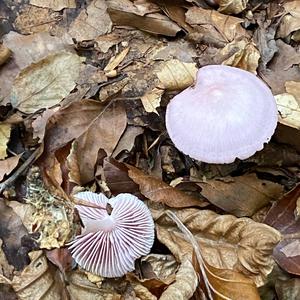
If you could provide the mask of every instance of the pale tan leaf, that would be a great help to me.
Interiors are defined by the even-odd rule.
[[[191,262],[187,257],[183,257],[181,261],[181,265],[176,273],[176,281],[173,283],[164,291],[159,299],[162,300],[167,300],[171,299],[176,300],[187,300],[191,298],[195,291],[198,284],[198,277],[195,271]]]
[[[31,263],[23,270],[21,274],[15,275],[12,281],[12,286],[18,296],[20,300],[41,300],[62,299],[64,293],[62,284],[61,279],[53,274],[51,270],[48,266],[47,260],[42,251],[36,251],[30,253]]]
[[[300,80],[299,82],[295,81],[286,81],[285,84],[285,88],[287,92],[288,93],[294,96],[297,100],[300,105]]]
[[[117,67],[124,59],[127,55],[130,49],[130,47],[128,47],[124,49],[119,53],[116,56],[112,57],[104,69],[105,72],[110,72],[117,68]]]
[[[30,4],[33,5],[41,7],[49,8],[55,11],[59,11],[65,8],[76,8],[76,4],[75,0],[30,0]]]
[[[198,198],[190,196],[177,189],[172,187],[158,178],[148,175],[136,168],[127,164],[126,165],[128,168],[128,175],[133,181],[139,185],[140,190],[143,195],[152,201],[162,203],[167,205],[170,207],[187,207],[196,206],[203,207],[207,205],[207,203]]]
[[[148,92],[144,95],[141,98],[142,103],[144,108],[146,112],[152,113],[153,112],[159,115],[159,114],[156,109],[157,108],[161,105],[160,104],[161,98],[164,92],[164,90],[163,89],[155,88],[152,91]]]
[[[267,274],[271,272],[274,262],[272,256],[273,247],[279,242],[281,236],[279,232],[271,227],[263,224],[257,223],[248,218],[237,218],[231,215],[219,215],[209,210],[187,209],[176,210],[176,215],[192,234],[198,243],[204,260],[210,265],[216,268],[232,270],[241,273],[250,278],[255,282],[257,286],[261,286],[265,282]],[[160,241],[168,247],[173,254],[179,261],[187,254],[192,260],[193,247],[186,241],[184,236],[171,220],[164,216],[162,217],[159,209],[151,208],[154,218],[161,217],[156,221],[157,236]]]
[[[220,55],[229,57],[221,63],[222,64],[240,68],[255,74],[258,66],[258,62],[260,58],[260,54],[253,42],[243,39],[238,41],[234,41],[228,44],[222,49],[220,51]],[[227,56],[230,55],[230,57]]]
[[[76,39],[78,41],[91,40],[97,37],[97,36],[105,34],[111,31],[112,23],[109,16],[107,12],[107,6],[105,0],[93,0],[88,6],[87,8],[82,10],[78,16],[71,25],[68,33],[71,37]]]
[[[79,56],[65,51],[62,51],[49,56],[36,63],[34,63],[20,72],[19,76],[15,79],[11,93],[11,104],[16,108],[25,113],[32,113],[42,108],[50,107],[59,103],[63,98],[69,94],[76,85],[76,81],[79,75],[81,60]]]
[[[279,122],[285,125],[298,129],[300,129],[300,105],[299,103],[294,96],[288,93],[284,93],[275,96],[276,101],[278,110],[279,112]]]
[[[176,59],[173,59],[166,62],[163,66],[161,70],[157,73],[157,77],[158,77],[162,85],[162,87],[168,90],[172,90],[183,89],[193,84],[195,80],[197,71],[196,64],[194,63],[185,63],[180,61]]]
[[[7,144],[10,138],[11,130],[11,125],[9,124],[4,123],[0,123],[0,159],[3,159],[7,157],[6,148],[7,150]]]
[[[22,155],[16,155],[16,156],[8,158],[4,160],[0,160],[0,181],[5,177],[3,176],[10,174],[15,168],[18,164],[19,160],[21,156]]]
[[[0,44],[0,66],[6,62],[10,57],[11,55],[11,50],[2,44]]]
[[[238,14],[243,11],[246,7],[248,2],[248,0],[217,0],[219,1],[215,1],[219,4],[219,11],[226,14]]]

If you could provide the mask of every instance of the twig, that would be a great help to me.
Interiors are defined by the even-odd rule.
[[[41,152],[41,147],[38,147],[23,164],[6,180],[2,183],[0,185],[0,193],[1,193],[9,186],[26,170],[28,166],[36,160]]]

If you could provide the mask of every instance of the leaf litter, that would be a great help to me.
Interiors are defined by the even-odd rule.
[[[0,28],[0,188],[2,195],[0,231],[1,244],[0,263],[1,297],[8,299],[139,299],[268,299],[262,291],[267,286],[278,299],[296,299],[299,294],[299,250],[300,240],[299,155],[300,145],[295,137],[299,135],[300,119],[299,18],[299,1],[274,1],[268,2],[234,0],[202,1],[107,0],[79,1],[66,0],[46,1],[32,0],[12,6],[8,0],[0,4],[0,16],[4,21]],[[268,84],[277,101],[279,125],[270,144],[250,158],[227,165],[208,164],[194,160],[177,150],[166,132],[165,121],[166,106],[177,93],[194,84],[197,69],[210,64],[224,64],[252,72]],[[68,250],[68,244],[83,228],[75,206],[78,201],[74,194],[87,189],[111,197],[124,193],[131,193],[138,196],[149,208],[155,221],[156,235],[154,246],[148,255],[137,260],[134,271],[121,278],[102,278],[75,265]],[[276,274],[277,266],[282,267],[281,275]]]

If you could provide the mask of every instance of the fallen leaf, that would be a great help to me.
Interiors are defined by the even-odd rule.
[[[4,160],[0,160],[0,180],[1,182],[5,175],[9,175],[15,168],[18,164],[19,160],[21,156],[22,155],[17,155],[12,157],[11,157]]]
[[[22,70],[14,82],[11,93],[11,104],[16,108],[25,113],[32,113],[42,108],[47,108],[59,103],[63,98],[69,94],[71,90],[75,87],[77,78],[78,78],[81,61],[80,57],[74,54],[64,51],[62,51],[47,57],[36,63],[31,64],[30,66]]]
[[[144,129],[142,127],[134,126],[130,126],[129,124],[125,130],[118,143],[115,149],[112,154],[112,158],[113,156],[114,158],[123,151],[125,151],[129,152],[133,149],[135,142],[136,137],[140,135],[144,132]]]
[[[3,241],[0,239],[0,274],[6,278],[10,280],[12,279],[13,275],[14,267],[8,263],[7,259],[2,247],[5,247],[5,245],[3,245]],[[1,293],[0,295],[1,297]]]
[[[242,39],[243,40],[234,41],[228,44],[222,49],[220,50],[219,54],[225,57],[227,56],[228,58],[222,62],[222,64],[240,68],[253,73],[256,74],[257,66],[258,68],[258,63],[260,58],[260,54],[258,50],[253,42]]]
[[[156,108],[160,107],[160,103],[162,95],[163,95],[164,91],[163,89],[155,88],[153,90],[147,93],[141,97],[141,100],[144,108],[146,112],[159,114],[156,109]]]
[[[298,205],[300,204],[299,197],[300,199],[300,185],[297,185],[293,190],[288,193],[278,201],[274,205],[269,211],[264,221],[267,224],[275,228],[280,231],[283,235],[283,239],[274,249],[273,254],[276,261],[282,269],[288,272],[296,275],[300,275],[300,256],[299,245],[300,237],[299,239],[300,227],[300,220],[296,215],[295,217],[295,212],[299,211]],[[289,249],[289,252],[294,251],[299,254],[297,255],[289,256],[285,255],[282,249]]]
[[[67,158],[67,164],[69,172],[68,176],[70,181],[79,185],[81,184],[80,168],[79,164],[80,158],[77,156],[80,155],[76,149],[76,144],[75,140],[72,144],[70,152]]]
[[[4,44],[0,44],[0,66],[4,64],[11,56],[11,50],[3,45]]]
[[[255,174],[247,174],[242,176],[232,177],[226,177],[227,182],[220,180],[207,180],[202,183],[197,183],[202,189],[201,193],[207,200],[228,213],[230,213],[238,217],[251,216],[262,207],[266,206],[269,202],[277,200],[283,193],[283,186],[270,181],[258,179]]]
[[[133,181],[139,185],[140,190],[143,195],[152,201],[157,202],[163,203],[170,207],[175,207],[179,208],[195,206],[202,207],[208,206],[206,202],[199,198],[189,196],[177,189],[172,187],[166,183],[159,179],[148,175],[136,168],[127,164],[125,165],[128,169],[128,175]]]
[[[81,185],[90,181],[94,178],[94,172],[99,150],[103,149],[109,157],[112,153],[124,131],[127,124],[127,118],[125,109],[123,103],[117,101],[108,104],[92,122],[87,130],[76,139],[75,151],[81,155],[77,155],[80,172]]]
[[[276,101],[279,113],[279,122],[285,125],[298,129],[300,129],[300,105],[296,98],[292,95],[288,93],[284,93],[275,96]]]
[[[48,265],[47,260],[42,251],[36,251],[30,253],[31,263],[25,268],[21,274],[15,275],[11,283],[13,288],[18,296],[20,300],[30,300],[34,299],[38,300],[45,299],[62,299],[66,296],[63,285],[62,281],[59,277],[57,273],[55,274]]]
[[[64,276],[66,272],[71,270],[72,268],[72,257],[70,251],[69,252],[68,248],[58,248],[56,249],[50,250],[46,250],[45,254],[46,254],[47,259],[51,261],[53,264],[57,266]]]
[[[128,47],[124,49],[119,53],[115,56],[111,57],[110,61],[108,63],[104,69],[105,72],[110,72],[117,68],[118,66],[124,59],[127,55],[130,49],[130,47]]]
[[[75,0],[35,0],[30,0],[30,4],[33,5],[46,8],[49,8],[55,11],[59,11],[65,8],[76,8],[76,4]]]
[[[184,209],[176,210],[176,215],[192,234],[196,240],[200,248],[203,259],[211,266],[220,269],[227,269],[241,273],[250,278],[259,286],[263,285],[266,281],[266,277],[272,270],[274,263],[271,255],[273,248],[279,241],[281,236],[279,232],[273,228],[260,223],[257,223],[248,218],[237,218],[231,215],[219,215],[212,211],[188,208]],[[160,242],[167,246],[179,262],[186,254],[192,260],[193,248],[190,243],[186,241],[184,236],[174,223],[174,222],[167,217],[162,215],[160,210],[150,206],[153,216],[156,221],[157,236]]]
[[[180,61],[176,59],[172,59],[164,63],[161,70],[157,72],[157,76],[160,81],[161,86],[168,90],[181,90],[186,88],[190,86],[194,83],[196,76],[198,70],[195,63],[185,63]]]
[[[122,41],[122,36],[121,36],[115,32],[113,32],[108,34],[99,36],[95,38],[95,46],[96,50],[98,50],[104,53],[107,53],[110,48],[118,44]]]
[[[298,101],[300,104],[300,81],[287,81],[285,82],[285,86],[287,93],[288,93],[294,96]]]
[[[11,125],[9,124],[4,123],[0,123],[0,159],[3,159],[7,157],[6,148],[7,150],[7,144],[10,138],[11,130]]]
[[[87,7],[87,8],[82,10],[78,16],[72,23],[70,26],[68,33],[72,38],[74,38],[78,41],[91,40],[99,36],[111,32],[112,24],[109,16],[107,12],[107,6],[106,1],[102,0],[93,0]]]
[[[276,280],[275,286],[276,292],[276,294],[280,300],[284,300],[299,299],[300,297],[300,279],[298,278],[290,278],[292,279],[284,280]]]
[[[164,15],[157,13],[155,13],[146,6],[144,9],[140,8],[144,5],[141,5],[138,9],[131,1],[127,0],[111,0],[107,1],[108,11],[111,18],[114,24],[120,26],[129,26],[134,27],[147,32],[155,34],[159,34],[169,36],[175,36],[181,29],[177,24]]]
[[[219,11],[226,14],[238,14],[244,10],[245,10],[246,6],[247,6],[248,0],[217,0],[215,1],[219,6],[218,11]]]

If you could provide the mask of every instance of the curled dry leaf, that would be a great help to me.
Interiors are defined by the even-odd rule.
[[[157,202],[163,203],[170,207],[174,207],[179,208],[195,206],[202,207],[208,206],[206,201],[205,203],[202,199],[190,196],[172,187],[166,183],[159,179],[144,173],[138,169],[130,165],[126,164],[128,171],[129,176],[135,183],[139,185],[140,190],[143,195],[152,201]]]
[[[248,2],[248,0],[217,0],[215,1],[219,6],[219,11],[226,14],[238,14],[243,11],[246,7]]]
[[[283,239],[275,248],[273,254],[275,259],[282,269],[288,272],[296,275],[300,275],[300,223],[299,215],[300,207],[300,185],[297,185],[293,190],[286,194],[283,198],[276,202],[274,206],[270,210],[265,218],[264,222],[280,231],[283,235]]]
[[[0,159],[3,159],[7,157],[6,148],[7,150],[7,144],[10,138],[11,129],[11,125],[10,124],[0,123]]]
[[[146,112],[159,114],[156,109],[157,108],[161,105],[160,104],[161,98],[164,92],[164,90],[159,88],[154,88],[152,91],[148,92],[144,95],[141,98],[142,103],[144,108]]]
[[[55,11],[59,11],[65,8],[76,8],[76,4],[75,0],[35,0],[30,0],[30,4],[33,5],[46,8],[49,8]]]
[[[254,173],[241,176],[233,177],[226,177],[227,182],[219,180],[208,180],[205,182],[197,184],[202,188],[201,194],[210,202],[227,212],[232,214],[238,217],[251,216],[261,208],[265,206],[271,201],[276,201],[283,193],[283,186],[270,181],[258,179]]]
[[[63,284],[60,278],[57,273],[55,274],[48,265],[47,260],[42,251],[36,251],[30,253],[31,263],[19,274],[14,276],[11,284],[13,288],[18,296],[20,300],[29,300],[36,299],[34,300],[51,299],[62,299],[66,296],[63,288]]]
[[[112,25],[110,18],[107,12],[107,8],[106,1],[102,0],[93,0],[87,7],[87,8],[82,10],[78,16],[71,25],[68,33],[71,37],[76,39],[78,41],[91,40],[99,36],[110,32]]]
[[[15,168],[18,164],[19,160],[21,156],[22,155],[16,155],[16,156],[8,158],[4,160],[0,160],[0,180],[1,182],[4,177],[4,176],[10,174]]]
[[[16,108],[25,113],[32,113],[42,108],[47,108],[57,104],[72,91],[76,84],[76,81],[79,75],[81,60],[79,56],[66,51],[63,51],[50,55],[36,63],[31,64],[30,66],[22,70],[14,82],[11,93],[11,104]]]
[[[192,234],[198,243],[204,260],[213,267],[221,269],[227,269],[239,272],[250,278],[259,286],[263,285],[268,274],[272,271],[273,267],[272,251],[274,246],[279,242],[281,236],[278,231],[264,224],[257,223],[248,218],[237,218],[231,215],[219,215],[214,212],[207,210],[187,209],[176,210],[176,215]],[[179,262],[187,254],[192,261],[193,247],[187,242],[181,232],[168,217],[162,216],[159,210],[152,208],[153,217],[161,216],[156,222],[157,236],[160,241],[168,247]]]
[[[240,68],[255,74],[258,66],[258,62],[260,58],[260,54],[254,43],[245,39],[243,39],[238,41],[234,41],[228,44],[222,49],[218,53],[224,57],[228,57],[222,62],[222,64]]]
[[[108,73],[116,69],[120,63],[124,60],[130,49],[130,47],[128,47],[124,49],[119,53],[115,56],[111,57],[110,61],[108,63],[104,69],[104,71]]]

